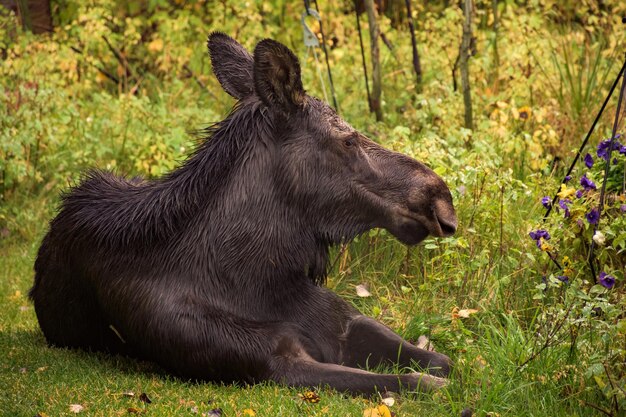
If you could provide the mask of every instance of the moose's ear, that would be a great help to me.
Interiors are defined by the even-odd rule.
[[[284,45],[273,40],[265,39],[258,44],[254,51],[254,88],[261,100],[271,107],[277,107],[285,113],[289,113],[304,102],[305,92],[302,85],[300,67],[297,57]]]
[[[253,59],[250,53],[241,45],[236,41],[224,33],[218,32],[214,32],[209,35],[207,43],[213,70],[223,89],[229,94],[238,100],[253,94]]]

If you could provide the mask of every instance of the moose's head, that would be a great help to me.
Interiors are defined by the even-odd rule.
[[[253,106],[267,122],[270,133],[261,146],[265,151],[263,174],[271,176],[271,181],[280,199],[299,212],[318,237],[329,243],[350,239],[356,235],[374,227],[385,228],[405,244],[416,244],[429,236],[450,236],[456,231],[457,221],[450,191],[442,179],[425,165],[409,157],[383,148],[357,131],[337,115],[331,107],[306,93],[302,86],[300,66],[296,57],[287,47],[275,41],[267,39],[259,42],[252,55],[233,39],[222,33],[210,34],[208,45],[214,72],[225,91],[240,102],[238,106]]]

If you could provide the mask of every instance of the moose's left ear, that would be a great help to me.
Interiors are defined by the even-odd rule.
[[[304,102],[305,92],[302,85],[300,67],[297,57],[284,45],[273,40],[266,39],[258,43],[254,51],[254,69],[253,74],[255,91],[262,101],[270,107],[277,107],[284,112],[288,113],[294,110]]]
[[[220,32],[214,32],[210,34],[207,43],[214,73],[225,91],[235,98],[240,100],[247,97],[253,93],[253,81],[252,77],[253,67],[253,59],[249,52],[241,45],[233,39],[225,34]]]

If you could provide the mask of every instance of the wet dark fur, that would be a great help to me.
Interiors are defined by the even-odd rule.
[[[208,380],[253,382],[270,379],[296,386],[328,385],[347,392],[370,393],[380,389],[435,387],[439,380],[422,374],[380,375],[355,369],[379,363],[417,364],[437,375],[447,375],[450,361],[443,355],[415,348],[382,325],[364,316],[321,285],[327,271],[329,246],[349,239],[373,227],[385,227],[406,243],[417,243],[429,234],[447,235],[454,231],[456,221],[448,188],[430,169],[408,157],[385,150],[347,125],[325,104],[305,94],[300,81],[300,68],[293,54],[284,46],[266,39],[256,47],[254,57],[228,36],[215,32],[208,43],[215,72],[225,90],[239,100],[229,116],[206,131],[206,138],[182,166],[159,180],[123,179],[109,172],[89,171],[80,183],[63,195],[61,207],[42,243],[35,265],[35,283],[30,292],[43,333],[52,345],[121,353],[155,361],[178,376]]]

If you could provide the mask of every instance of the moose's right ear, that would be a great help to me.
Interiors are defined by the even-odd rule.
[[[209,35],[207,44],[212,65],[213,71],[224,90],[230,95],[239,100],[253,94],[253,58],[249,52],[240,44],[232,38],[225,34],[220,32],[214,32]]]

